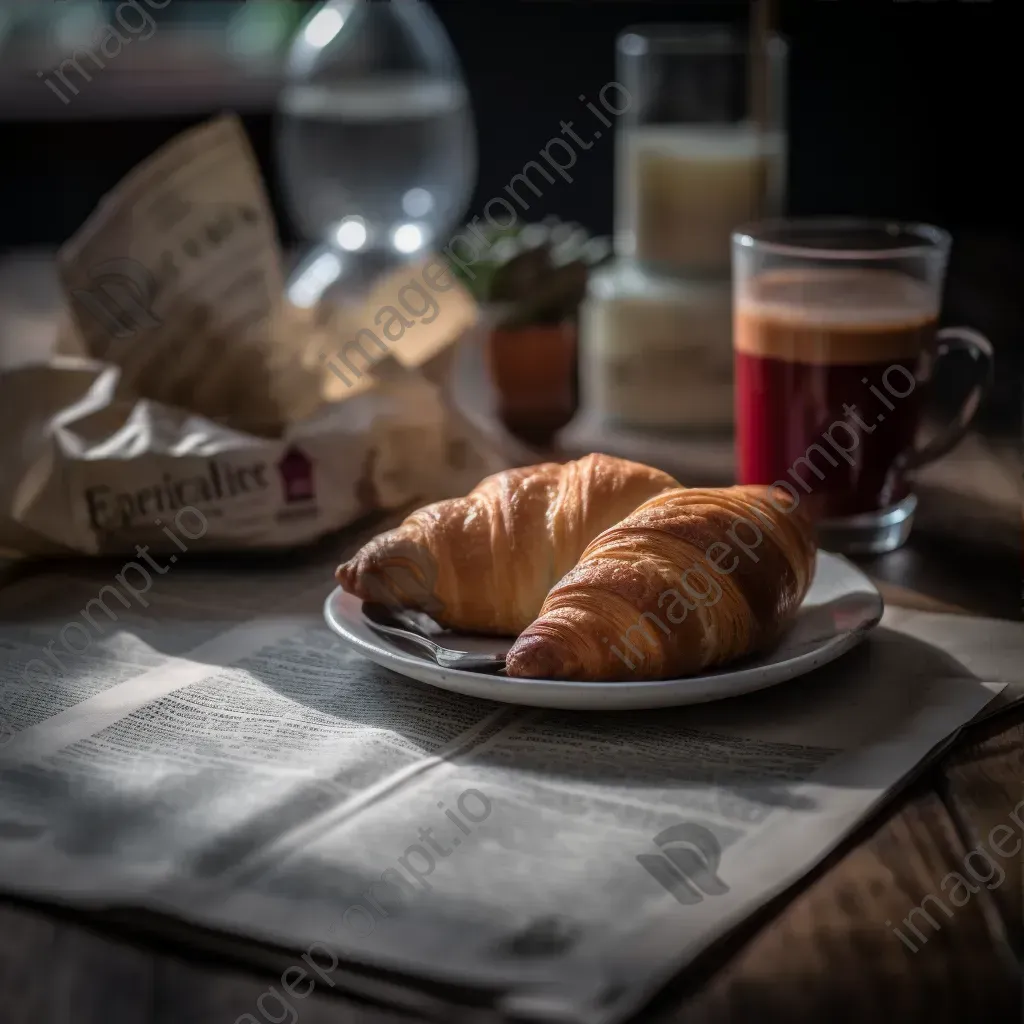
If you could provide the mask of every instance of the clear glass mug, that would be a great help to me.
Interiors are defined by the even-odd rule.
[[[962,439],[993,378],[993,350],[985,337],[965,327],[936,328],[951,240],[947,231],[929,225],[850,220],[797,219],[766,222],[737,230],[733,236],[733,286],[737,479],[742,483],[776,483],[812,511],[825,547],[850,553],[879,553],[897,548],[909,537],[917,501],[911,487],[911,471],[944,455]],[[956,416],[925,445],[916,442],[935,363],[955,350],[971,356],[974,378]]]

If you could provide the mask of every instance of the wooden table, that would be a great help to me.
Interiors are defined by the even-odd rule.
[[[1024,815],[1024,707],[1019,705],[967,731],[953,751],[888,805],[819,868],[683,972],[639,1018],[645,1022],[728,1022],[777,1018],[788,1022],[863,1021],[877,1017],[905,1021],[1020,1020],[1024,1002],[1020,959],[1024,944],[1024,852],[1003,862],[1005,880],[991,891],[984,886],[935,931],[924,924],[925,941],[912,951],[885,924],[900,927],[909,910],[937,892],[948,871],[962,870],[969,849],[988,840],[993,828]],[[188,937],[153,941],[87,915],[9,901],[0,904],[0,1024],[229,1024],[291,1017],[271,1001],[261,1018],[256,1001],[281,972],[261,972],[198,949]],[[1015,565],[936,549],[914,539],[904,552],[865,564],[886,589],[889,603],[1019,618],[1019,568]],[[303,1024],[382,1024],[416,1020],[321,988],[297,1006]]]
[[[899,927],[910,909],[938,890],[941,880],[1015,811],[1024,818],[1024,707],[1019,706],[966,732],[954,750],[899,795],[813,873],[684,971],[639,1018],[645,1022],[732,1022],[775,1019],[796,1022],[887,1020],[941,1022],[1021,1020],[1024,999],[1020,959],[1024,944],[1024,852],[1005,863],[1006,879],[992,890],[982,887],[913,952],[885,924]],[[250,1024],[251,1020],[293,1021],[271,1002],[260,1017],[256,1002],[281,973],[255,970],[199,950],[192,939],[152,941],[90,916],[10,901],[0,903],[0,1024]],[[986,553],[917,533],[901,552],[863,562],[890,604],[1019,620],[1021,611],[1020,557]],[[382,1024],[416,1020],[334,992],[328,998],[318,991],[298,1005],[302,1024]],[[45,298],[23,314],[19,337],[34,323],[44,336],[50,329]],[[10,295],[27,291],[4,273]]]

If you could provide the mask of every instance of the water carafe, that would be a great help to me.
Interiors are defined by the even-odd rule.
[[[354,287],[365,287],[381,272],[445,244],[469,202],[476,174],[475,134],[468,96],[454,49],[433,10],[423,0],[327,0],[300,27],[289,56],[286,81],[279,100],[278,153],[287,207],[301,235],[319,245],[304,259],[291,283],[293,297],[307,305],[339,279]]]

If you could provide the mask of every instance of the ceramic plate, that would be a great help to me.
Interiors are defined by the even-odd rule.
[[[847,560],[826,552],[818,552],[814,581],[793,625],[774,651],[707,674],[669,680],[586,683],[552,680],[529,680],[442,668],[397,640],[377,634],[363,617],[360,600],[336,588],[325,603],[325,621],[345,642],[371,661],[420,682],[464,694],[509,703],[565,709],[598,710],[654,708],[711,701],[765,688],[802,675],[835,659],[854,647],[882,616],[883,598],[868,578]],[[448,648],[505,654],[513,641],[443,632],[436,636],[437,642]]]

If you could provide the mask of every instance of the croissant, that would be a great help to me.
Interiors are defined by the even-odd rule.
[[[373,539],[335,572],[342,589],[363,599],[424,611],[442,625],[457,630],[515,636],[535,619],[551,586],[575,564],[590,541],[658,492],[680,486],[672,477],[648,466],[600,454],[593,454],[565,465],[548,463],[500,472],[484,479],[469,495],[432,504],[412,513],[400,526]]]
[[[677,489],[657,495],[592,541],[577,564],[548,594],[537,620],[522,633],[507,655],[506,674],[519,677],[594,680],[673,678],[692,674],[772,646],[795,614],[809,586],[813,572],[815,549],[811,522],[787,492],[757,485],[714,489]]]

